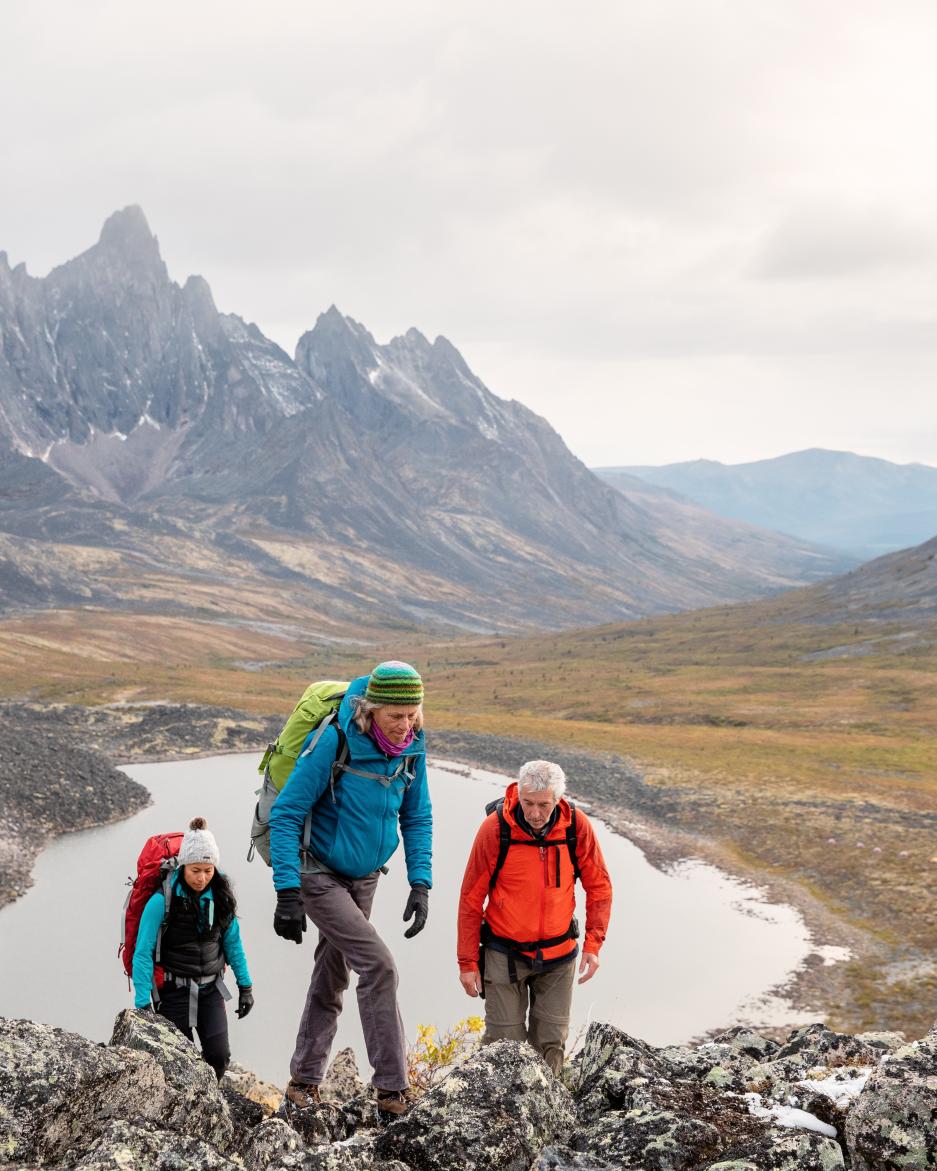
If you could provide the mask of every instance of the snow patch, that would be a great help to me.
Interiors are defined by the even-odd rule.
[[[750,1114],[756,1117],[769,1120],[778,1126],[811,1130],[831,1138],[837,1138],[837,1130],[808,1112],[795,1107],[776,1104],[767,1107],[759,1094],[749,1093],[744,1096]]]

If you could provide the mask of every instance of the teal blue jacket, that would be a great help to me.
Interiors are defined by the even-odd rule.
[[[134,1008],[141,1009],[150,1007],[153,988],[154,960],[157,938],[165,913],[165,900],[161,888],[150,897],[142,913],[133,955],[132,976],[135,996]],[[222,936],[222,948],[227,962],[233,970],[238,987],[246,987],[252,984],[240,934],[238,920],[234,917]],[[199,899],[199,920],[207,926],[209,919],[209,905],[213,900],[211,889],[206,887]],[[177,875],[174,880],[173,897],[184,897],[180,887],[181,877]]]
[[[352,878],[364,877],[382,867],[398,847],[402,834],[409,883],[432,887],[432,810],[427,781],[424,733],[418,734],[404,756],[412,759],[412,783],[399,771],[402,758],[387,756],[369,735],[362,734],[352,719],[351,697],[365,692],[368,675],[352,681],[338,712],[338,722],[347,738],[350,770],[339,773],[333,792],[330,786],[331,769],[339,748],[338,732],[330,725],[322,733],[313,751],[300,757],[270,812],[270,849],[276,890],[300,887],[302,833],[306,817],[312,809],[310,851],[319,862],[339,874]],[[304,743],[304,751],[315,734],[314,730]],[[358,776],[354,769],[372,775]]]

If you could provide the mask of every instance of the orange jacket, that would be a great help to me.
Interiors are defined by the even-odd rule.
[[[525,942],[559,936],[567,930],[575,908],[574,874],[565,839],[572,812],[568,801],[559,800],[559,816],[544,840],[561,843],[556,848],[511,845],[493,891],[488,890],[499,852],[499,822],[496,810],[485,819],[476,836],[463,878],[458,913],[458,959],[460,970],[469,971],[478,967],[481,925],[484,918],[493,934]],[[586,924],[582,950],[597,955],[605,938],[611,907],[612,889],[602,852],[590,821],[581,810],[577,810],[577,859],[586,896]],[[513,782],[506,791],[503,810],[513,838],[534,839],[517,825],[518,787]],[[560,958],[576,949],[576,941],[571,939],[542,951],[544,960]],[[557,860],[560,868],[557,884]]]

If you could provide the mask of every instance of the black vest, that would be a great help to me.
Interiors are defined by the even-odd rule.
[[[175,975],[187,977],[212,977],[222,974],[225,964],[222,942],[224,927],[216,918],[212,926],[200,934],[198,930],[198,900],[174,891],[170,903],[170,913],[161,941],[160,965]]]

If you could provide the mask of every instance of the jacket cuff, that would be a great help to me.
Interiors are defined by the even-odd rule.
[[[479,962],[477,959],[473,961],[460,959],[459,961],[459,966],[460,972],[470,972],[479,970]]]

